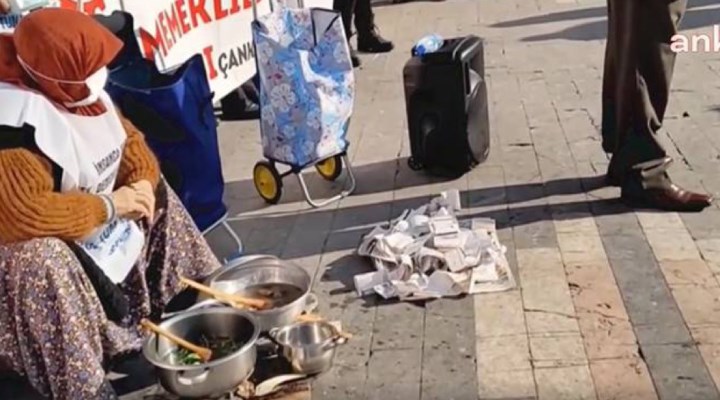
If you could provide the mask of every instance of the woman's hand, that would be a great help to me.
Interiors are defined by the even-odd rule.
[[[156,206],[156,201],[155,192],[152,185],[149,181],[145,180],[141,180],[130,185],[134,189],[135,189],[143,201],[143,202],[147,204],[149,208],[149,212],[148,219],[151,224],[154,220],[154,214]]]
[[[138,190],[130,186],[125,186],[118,189],[110,195],[118,217],[123,218],[137,219],[142,217],[153,218],[154,210],[154,201],[149,199]]]
[[[10,12],[10,5],[8,1],[6,0],[0,0],[0,15],[2,14],[6,14]]]

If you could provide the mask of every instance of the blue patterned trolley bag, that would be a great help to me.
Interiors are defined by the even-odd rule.
[[[308,203],[315,207],[320,207],[350,195],[355,190],[355,179],[346,153],[349,145],[346,137],[353,109],[355,80],[348,46],[339,12],[316,8],[290,8],[281,6],[268,14],[255,18],[252,28],[260,86],[262,155],[268,160],[257,162],[254,171],[254,182],[259,194],[269,203],[274,204],[280,200],[282,189],[282,178],[292,173],[296,174]],[[314,167],[323,178],[334,182],[342,173],[343,161],[349,176],[349,187],[336,196],[318,203],[311,198],[301,173],[304,168]],[[276,162],[291,168],[282,175],[277,171]]]

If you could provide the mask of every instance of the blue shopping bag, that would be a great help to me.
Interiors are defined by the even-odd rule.
[[[132,121],[144,134],[149,145],[160,161],[162,172],[169,184],[177,194],[200,230],[204,231],[218,222],[227,214],[227,208],[223,202],[224,184],[217,140],[217,128],[212,101],[213,96],[208,83],[202,56],[197,54],[172,72],[160,73],[152,60],[136,59],[125,63],[111,71],[106,89],[126,117]]]
[[[253,38],[256,46],[258,73],[260,81],[261,130],[263,152],[266,158],[288,164],[300,168],[345,152],[348,146],[346,136],[353,108],[355,83],[348,45],[339,13],[329,10],[310,8],[296,9],[282,7],[257,19],[252,25]]]

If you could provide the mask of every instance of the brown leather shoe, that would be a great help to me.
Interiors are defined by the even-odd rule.
[[[623,202],[634,207],[642,207],[658,209],[666,211],[689,212],[699,212],[711,205],[714,197],[708,195],[687,191],[672,183],[668,188],[647,189],[637,194],[630,195],[623,190],[622,198]]]

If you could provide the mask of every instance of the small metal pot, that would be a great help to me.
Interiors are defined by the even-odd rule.
[[[294,371],[301,374],[312,375],[324,372],[332,367],[336,349],[338,345],[345,343],[345,339],[335,335],[332,326],[326,322],[301,322],[281,328],[275,328],[268,333],[270,337],[281,349],[282,355],[292,366]]]
[[[205,280],[205,285],[225,293],[236,294],[254,285],[262,284],[281,283],[295,286],[300,289],[302,294],[295,300],[283,306],[264,310],[257,310],[247,311],[253,314],[258,322],[260,331],[265,332],[277,327],[281,327],[291,324],[318,299],[310,294],[312,279],[308,273],[301,267],[293,263],[282,260],[272,256],[249,256],[253,259],[241,258],[218,270]],[[210,297],[201,293],[196,302],[201,303],[206,302]]]
[[[183,365],[174,361],[174,353],[179,348],[163,337],[153,335],[146,340],[143,347],[143,353],[146,359],[155,366],[160,383],[164,389],[171,393],[184,398],[203,398],[223,395],[235,389],[250,377],[254,370],[257,357],[256,343],[260,333],[256,319],[250,313],[228,307],[189,310],[163,322],[159,326],[182,338],[192,341],[197,340],[201,335],[230,337],[237,342],[243,343],[242,347],[224,358],[197,365]]]

